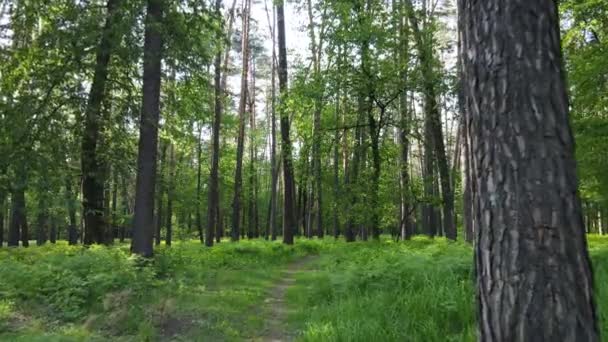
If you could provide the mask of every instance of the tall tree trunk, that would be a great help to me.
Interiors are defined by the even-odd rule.
[[[212,164],[209,183],[208,223],[205,238],[205,244],[209,247],[213,246],[214,238],[214,234],[217,229],[219,210],[219,175],[220,141],[219,137],[223,110],[223,97],[221,81],[221,65],[222,51],[218,49],[214,63],[214,116],[212,132]],[[217,17],[221,19],[221,12],[222,0],[216,0],[215,9]],[[218,39],[222,38],[223,34],[220,34]]]
[[[323,47],[323,40],[325,16],[321,16],[321,27],[319,33],[319,40],[317,41],[313,12],[312,0],[307,0],[307,6],[309,18],[309,34],[311,45],[311,52],[313,60],[313,75],[315,98],[314,104],[313,125],[312,164],[313,173],[312,202],[312,208],[311,215],[314,219],[315,233],[319,238],[323,238],[324,232],[323,233],[322,196],[322,179],[321,156],[321,114],[323,107],[324,85],[321,72],[321,62]]]
[[[144,56],[143,95],[142,113],[140,123],[140,135],[138,151],[138,162],[133,236],[132,251],[145,257],[153,257],[154,201],[156,178],[158,135],[158,126],[160,114],[160,99],[162,48],[162,22],[163,0],[148,0],[145,33]]]
[[[336,130],[334,138],[333,164],[334,202],[332,205],[333,231],[334,239],[338,239],[340,234],[340,222],[339,215],[340,211],[339,200],[341,192],[339,175],[340,173],[340,155],[339,151],[340,141],[340,137],[339,130]],[[339,110],[339,103],[336,106],[336,122],[338,122]]]
[[[83,205],[85,226],[84,237],[84,245],[107,242],[103,214],[104,207],[103,205],[105,169],[103,162],[98,154],[98,146],[103,123],[101,111],[101,107],[105,97],[105,91],[108,74],[108,67],[111,55],[120,38],[116,26],[120,16],[120,0],[107,0],[107,8],[106,21],[102,31],[101,39],[96,54],[96,64],[84,118],[84,131],[82,139],[82,176]]]
[[[167,207],[166,230],[166,234],[165,241],[167,246],[171,246],[172,242],[173,226],[173,206],[174,192],[176,173],[176,169],[175,148],[174,144],[170,143],[169,150],[169,178],[167,186]],[[180,224],[184,222],[184,220],[180,220]]]
[[[277,223],[277,200],[278,173],[279,163],[277,162],[276,145],[277,138],[276,131],[276,85],[277,63],[276,46],[275,21],[275,7],[273,6],[272,24],[266,0],[265,1],[265,8],[272,41],[271,91],[271,116],[270,120],[271,134],[271,157],[270,161],[271,165],[271,174],[270,205],[269,226],[272,241],[276,240],[278,232]]]
[[[244,151],[245,121],[247,100],[248,82],[249,40],[249,30],[250,18],[249,11],[251,0],[243,0],[243,10],[242,15],[243,19],[242,40],[242,63],[241,86],[239,109],[239,124],[237,142],[236,169],[235,170],[235,189],[232,207],[233,211],[232,216],[232,241],[238,241],[241,234],[241,218],[242,196],[242,168]]]
[[[294,212],[294,192],[295,188],[292,158],[292,147],[290,135],[290,125],[289,116],[286,109],[288,94],[287,54],[286,47],[285,21],[284,8],[284,0],[277,0],[277,7],[278,38],[279,58],[279,63],[278,72],[281,103],[280,108],[282,148],[283,173],[284,187],[284,207],[283,242],[286,244],[293,244],[294,240],[294,232],[296,229],[296,224]]]
[[[340,174],[340,130],[336,129],[334,134],[333,149],[333,182],[334,200],[332,204],[333,230],[333,235],[335,239],[338,239],[340,234],[340,224],[339,215],[340,211],[339,200],[341,194],[339,174]],[[335,113],[334,118],[336,125],[340,125],[340,113],[341,109],[340,105],[341,97],[341,89],[342,85],[340,76],[338,78],[336,89],[336,96]],[[337,58],[338,64],[337,68],[341,71],[342,61],[342,47],[340,44]]]
[[[460,18],[463,31],[462,63],[465,77],[464,87],[475,180],[475,218],[477,222],[475,261],[477,273],[479,341],[600,341],[598,319],[595,307],[592,270],[588,253],[577,181],[573,136],[569,122],[569,107],[560,47],[557,2],[536,0],[522,1],[489,0],[481,2],[459,0]]]
[[[255,108],[256,94],[255,90],[256,88],[255,76],[256,72],[255,67],[255,58],[251,58],[250,65],[251,63],[251,89],[249,92],[249,108],[250,130],[249,138],[250,156],[250,160],[249,181],[250,185],[249,194],[249,210],[250,214],[249,219],[249,228],[251,237],[258,237],[259,235],[257,201],[257,168],[256,170],[257,148],[255,139],[256,129],[256,112]]]
[[[409,108],[407,99],[408,95],[408,91],[403,91],[399,97],[399,109],[400,125],[399,129],[400,155],[400,166],[399,179],[401,188],[400,201],[400,211],[401,215],[399,219],[400,237],[403,240],[408,240],[413,235],[411,214],[412,210],[412,206],[410,202],[412,199],[410,188],[409,163],[409,155],[410,143],[409,138],[411,121]],[[397,26],[399,31],[399,47],[396,55],[400,68],[399,74],[401,81],[406,86],[408,78],[408,71],[409,53],[408,49],[409,29],[405,22],[403,0],[401,0],[399,6],[394,3],[396,11],[395,15],[398,22]]]
[[[201,210],[201,201],[202,179],[202,124],[199,128],[197,143],[197,189],[196,194],[197,198],[196,203],[196,219],[197,229],[199,236],[200,242],[204,244],[204,236],[202,223]],[[210,203],[207,205],[211,205]]]
[[[437,97],[436,80],[433,69],[433,49],[432,42],[425,40],[419,26],[417,18],[410,0],[405,0],[410,24],[419,54],[420,65],[423,76],[423,85],[425,116],[425,125],[428,125],[432,139],[432,144],[440,175],[440,182],[443,201],[443,209],[444,215],[443,225],[446,233],[446,237],[451,240],[456,240],[457,234],[456,226],[454,218],[454,196],[451,186],[449,164],[447,159],[442,129],[439,106],[437,102]]]
[[[157,184],[158,182],[157,206],[156,219],[155,245],[158,246],[161,244],[162,227],[164,223],[163,218],[163,208],[165,189],[164,180],[165,182],[164,172],[166,161],[166,157],[167,143],[163,143],[161,140],[160,145],[161,154],[159,162],[160,167],[159,168],[158,179]]]

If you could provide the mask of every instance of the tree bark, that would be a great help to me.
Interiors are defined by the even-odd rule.
[[[84,118],[85,122],[82,140],[82,176],[83,206],[85,227],[83,243],[87,245],[107,242],[106,235],[106,226],[104,222],[104,205],[103,200],[104,194],[105,166],[98,153],[101,132],[103,124],[101,109],[105,96],[106,83],[108,76],[108,67],[111,55],[120,38],[117,34],[116,24],[120,17],[119,5],[121,0],[107,0],[107,8],[106,21],[102,31],[101,39],[96,54],[96,64]]]
[[[465,75],[464,88],[475,179],[475,218],[478,226],[475,258],[477,275],[479,331],[479,341],[600,341],[599,330],[594,300],[593,277],[587,247],[577,181],[573,136],[569,122],[569,107],[560,44],[557,2],[534,0],[489,0],[481,2],[459,0],[460,18],[463,30],[463,50],[461,56]]]
[[[160,114],[160,98],[162,47],[162,26],[163,0],[148,0],[145,32],[144,55],[143,96],[142,110],[140,124],[140,134],[138,152],[138,161],[133,239],[132,244],[132,252],[145,257],[153,257],[154,201],[156,178],[158,135],[158,126]]]
[[[290,135],[290,124],[289,117],[286,106],[288,95],[288,81],[287,60],[284,5],[284,0],[277,0],[277,7],[278,38],[279,58],[279,64],[278,71],[279,79],[280,97],[281,101],[280,106],[280,120],[282,144],[283,177],[284,183],[283,244],[293,244],[294,240],[294,233],[296,229],[296,224],[294,212],[294,192],[295,188],[292,158],[292,147]]]

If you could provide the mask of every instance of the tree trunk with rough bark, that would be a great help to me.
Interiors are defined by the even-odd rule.
[[[561,50],[557,3],[552,1],[528,0],[497,0],[475,1],[459,0],[460,18],[463,31],[462,62],[464,74],[464,90],[475,180],[474,213],[477,222],[475,259],[477,275],[479,341],[534,341],[595,342],[600,340],[597,315],[594,300],[593,275],[587,247],[577,181],[573,136],[569,122],[569,108]]]
[[[143,88],[143,99],[140,123],[140,134],[138,150],[138,163],[132,248],[132,252],[145,257],[153,257],[154,199],[156,180],[158,133],[158,126],[160,115],[160,97],[162,50],[162,22],[164,1],[160,0],[148,0],[145,28]]]
[[[290,121],[286,106],[288,95],[288,79],[287,60],[284,5],[284,0],[277,0],[277,6],[278,39],[279,59],[279,65],[278,70],[280,94],[280,121],[282,144],[283,178],[284,183],[283,242],[286,244],[293,244],[294,240],[294,232],[297,230],[294,212],[294,194],[295,190],[293,165],[292,156],[292,145],[290,135]]]
[[[108,75],[108,67],[112,53],[120,38],[117,33],[117,22],[120,18],[119,4],[121,0],[107,0],[107,8],[106,21],[102,31],[101,38],[96,55],[96,64],[84,118],[84,130],[82,138],[82,154],[81,158],[83,179],[82,184],[84,220],[85,225],[84,238],[84,245],[107,243],[106,225],[104,217],[104,196],[105,166],[98,153],[103,123],[101,108],[104,100]]]

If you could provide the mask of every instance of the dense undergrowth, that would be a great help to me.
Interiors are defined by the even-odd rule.
[[[297,286],[291,289],[288,295],[294,313],[291,318],[292,325],[299,330],[301,341],[464,341],[476,341],[476,329],[474,291],[473,252],[471,247],[463,243],[451,243],[442,239],[431,240],[419,237],[404,243],[394,243],[388,240],[378,243],[333,244],[332,253],[324,253],[314,269],[301,274]],[[608,321],[605,314],[608,310],[608,237],[589,236],[589,245],[595,272],[597,302],[600,313],[602,335],[608,342]]]
[[[154,262],[146,266],[129,255],[128,246],[81,248],[62,244],[22,249],[0,250],[0,340],[13,341],[139,341],[170,340],[175,336],[188,340],[239,340],[253,334],[263,326],[263,320],[254,309],[265,297],[265,291],[273,283],[282,267],[293,259],[315,252],[315,245],[303,243],[290,248],[278,243],[267,243],[263,241],[243,241],[237,244],[223,243],[210,249],[201,246],[199,242],[180,242],[169,248],[158,248]]]
[[[145,266],[129,255],[127,246],[81,248],[63,245],[0,250],[0,341],[237,341],[254,339],[263,330],[267,314],[263,309],[264,300],[288,263],[307,254],[320,254],[315,262],[297,275],[297,282],[288,290],[287,301],[290,311],[290,328],[298,332],[298,340],[306,341],[475,341],[475,318],[472,258],[472,247],[463,243],[450,243],[442,239],[416,238],[406,243],[396,243],[386,239],[381,242],[360,242],[349,244],[339,241],[298,240],[294,248],[263,241],[243,241],[238,244],[223,243],[208,250],[195,241],[177,243],[172,248],[159,247],[154,263]],[[597,301],[600,312],[603,336],[608,336],[608,323],[603,312],[608,312],[608,238],[591,235],[589,239],[596,280]]]

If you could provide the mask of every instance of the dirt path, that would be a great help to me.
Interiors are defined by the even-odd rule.
[[[281,342],[292,341],[295,336],[291,335],[286,327],[286,323],[289,313],[285,299],[286,292],[296,281],[295,277],[297,273],[302,271],[305,267],[317,258],[317,256],[308,255],[290,264],[284,272],[282,276],[276,284],[271,289],[265,301],[265,311],[268,315],[265,329],[262,335],[258,337],[255,341],[273,342]]]

